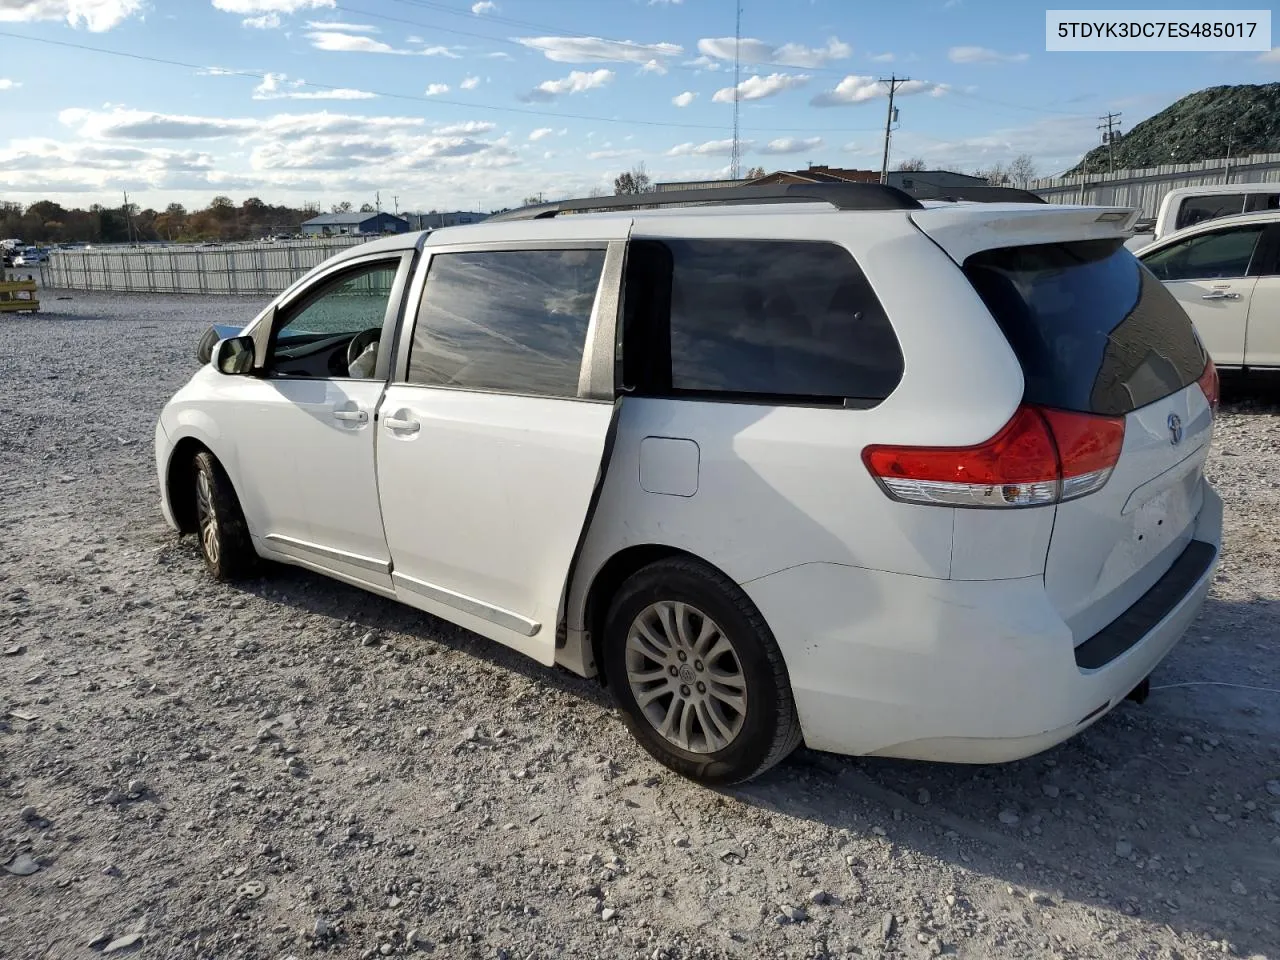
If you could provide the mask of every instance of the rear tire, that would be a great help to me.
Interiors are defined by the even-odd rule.
[[[226,582],[244,578],[256,571],[257,559],[247,524],[230,480],[218,461],[209,451],[200,451],[193,459],[192,477],[195,489],[197,531],[201,552],[207,568],[216,580]]]
[[[736,584],[709,566],[690,558],[674,558],[647,565],[622,584],[613,599],[606,617],[603,650],[605,671],[617,705],[629,730],[654,758],[680,774],[705,785],[722,786],[749,780],[780,762],[801,743],[801,732],[786,666],[775,641],[761,614]]]

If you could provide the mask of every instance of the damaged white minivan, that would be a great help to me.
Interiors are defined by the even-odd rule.
[[[630,730],[657,760],[705,784],[740,782],[770,768],[799,744],[836,753],[981,763],[1025,757],[1073,736],[1137,690],[1197,616],[1219,557],[1222,504],[1203,477],[1217,402],[1217,376],[1181,307],[1123,245],[1137,214],[1120,208],[920,200],[881,185],[789,185],[570,201],[511,211],[481,224],[382,239],[346,250],[295,283],[245,328],[210,344],[209,360],[163,409],[155,435],[163,514],[177,531],[196,533],[209,570],[221,580],[247,575],[261,558],[302,566],[439,616],[537,659],[607,683]]]

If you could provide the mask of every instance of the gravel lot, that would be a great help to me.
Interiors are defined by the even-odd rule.
[[[193,346],[206,323],[250,318],[260,301],[45,292],[39,317],[0,317],[0,676],[0,865],[0,958],[119,956],[227,958],[358,957],[419,953],[441,957],[915,957],[1280,958],[1280,420],[1274,392],[1228,396],[1209,471],[1227,501],[1228,540],[1221,572],[1204,615],[1156,676],[1147,705],[1125,704],[1072,743],[1014,765],[966,768],[800,753],[757,783],[720,793],[696,787],[664,771],[634,746],[601,690],[418,613],[299,570],[278,567],[248,586],[222,587],[205,577],[193,538],[177,539],[162,522],[156,503],[151,433],[159,407],[194,369]]]

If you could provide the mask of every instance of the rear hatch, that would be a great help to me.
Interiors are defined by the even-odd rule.
[[[1203,500],[1202,472],[1212,433],[1217,380],[1186,314],[1164,287],[1124,247],[1124,234],[1098,237],[995,247],[970,253],[962,261],[963,270],[995,318],[1023,366],[1026,404],[1081,413],[1123,424],[1123,441],[1109,478],[1099,490],[1058,503],[1046,561],[1045,584],[1052,603],[1071,628],[1078,645],[1122,614],[1159,580],[1189,544]],[[1201,377],[1213,379],[1213,386],[1200,386]]]

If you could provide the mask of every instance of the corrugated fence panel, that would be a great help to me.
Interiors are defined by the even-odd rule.
[[[1280,152],[1238,158],[1204,161],[1186,164],[1169,164],[1140,169],[1118,170],[1112,173],[1080,175],[1031,181],[1027,188],[1050,202],[1070,204],[1112,205],[1138,208],[1144,217],[1155,217],[1165,195],[1174,188],[1225,184],[1280,183]]]
[[[217,247],[174,245],[141,247],[101,247],[85,250],[56,251],[41,271],[43,285],[53,288],[126,292],[273,295],[339,251],[373,238],[335,237],[318,240],[259,244],[235,244]]]

